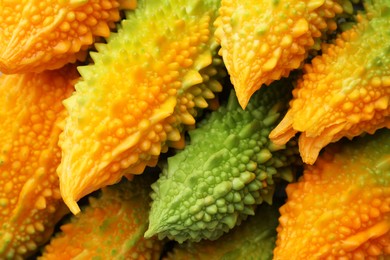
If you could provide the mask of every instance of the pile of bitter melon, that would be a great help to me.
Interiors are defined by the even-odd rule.
[[[0,1],[0,213],[0,259],[348,259],[381,259],[390,254],[390,77],[390,0],[261,0],[44,0]]]

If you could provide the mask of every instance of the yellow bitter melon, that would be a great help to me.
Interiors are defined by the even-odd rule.
[[[119,8],[133,9],[136,5],[136,0],[5,0],[0,2],[0,71],[7,74],[29,72],[38,72],[50,69],[57,69],[68,63],[86,59],[86,50],[98,36],[109,37],[110,29],[114,27],[114,22],[120,20]]]
[[[45,243],[50,237],[57,221],[68,211],[61,198],[58,178],[56,171],[61,159],[61,151],[58,145],[58,141],[61,130],[59,125],[66,115],[66,111],[62,103],[65,98],[69,97],[74,90],[74,81],[80,76],[74,66],[67,66],[59,70],[48,71],[40,73],[31,73],[0,76],[0,120],[1,124],[0,145],[0,259],[24,259],[38,250],[39,246]]]
[[[219,0],[201,1],[180,0],[168,1],[141,1],[134,12],[127,12],[127,17],[122,23],[117,33],[113,34],[107,39],[108,43],[96,45],[98,52],[90,53],[95,64],[78,68],[83,78],[76,86],[76,93],[64,103],[69,113],[60,143],[63,153],[63,157],[59,170],[61,193],[65,202],[74,214],[79,211],[76,201],[85,195],[104,186],[118,182],[122,176],[142,173],[145,167],[155,165],[161,152],[165,152],[170,145],[184,145],[182,133],[186,125],[193,126],[198,109],[208,107],[208,101],[214,98],[214,92],[222,91],[222,87],[216,78],[224,76],[221,59],[217,55],[218,44],[215,43],[213,22],[216,18],[219,5]]]

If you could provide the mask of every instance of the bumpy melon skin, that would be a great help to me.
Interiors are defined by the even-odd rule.
[[[390,126],[390,108],[389,104],[390,92],[390,35],[388,31],[390,24],[390,2],[383,0],[366,1],[367,14],[359,14],[358,19],[358,24],[350,30],[346,31],[332,44],[324,46],[322,56],[315,57],[310,65],[305,65],[303,78],[297,82],[297,87],[293,93],[294,98],[291,102],[291,107],[282,121],[271,133],[270,138],[278,144],[283,144],[298,132],[302,132],[299,138],[299,149],[304,162],[310,164],[314,163],[321,149],[331,142],[337,141],[343,137],[352,138],[366,132],[373,134],[377,129]]]
[[[76,86],[76,93],[64,102],[69,114],[60,143],[64,157],[58,170],[62,197],[73,213],[80,212],[76,202],[85,195],[104,186],[118,182],[124,174],[131,179],[132,174],[141,174],[146,166],[155,166],[161,152],[166,152],[169,146],[180,147],[184,146],[183,131],[189,126],[193,127],[198,110],[209,106],[209,101],[215,98],[214,93],[223,90],[217,79],[226,75],[221,59],[217,57],[217,45],[213,37],[214,29],[213,25],[219,5],[219,0],[202,1],[176,0],[172,1],[149,0],[141,2],[136,10],[128,13],[117,33],[110,36],[107,44],[96,45],[98,52],[90,53],[95,64],[78,68],[83,78]]]
[[[337,28],[334,17],[344,11],[341,2],[345,3],[346,9],[352,5],[348,1],[328,0],[306,0],[302,1],[292,0],[280,0],[276,1],[266,0],[222,0],[218,18],[216,22],[216,36],[221,45],[220,53],[225,63],[231,79],[237,93],[238,99],[242,107],[245,108],[252,94],[264,84],[268,85],[275,80],[288,76],[291,71],[300,67],[305,58],[307,58],[309,50],[317,46],[321,36],[326,32],[331,32]]]
[[[150,197],[150,185],[154,179],[147,175],[135,177],[132,181],[124,181],[118,184],[108,187],[103,188],[99,197],[89,197],[89,204],[85,207],[81,213],[71,218],[70,222],[61,226],[61,232],[51,240],[50,244],[46,246],[40,260],[47,260],[51,259],[55,260],[80,259],[131,259],[158,260],[162,252],[162,247],[165,242],[155,238],[149,239],[145,239],[143,235],[147,228]]]
[[[120,9],[135,9],[137,0],[22,0],[0,1],[0,71],[7,74],[33,72],[40,72],[49,69],[57,69],[68,63],[72,63],[78,60],[84,60],[86,56],[86,49],[92,45],[96,37],[109,37],[110,29],[114,27],[114,22],[120,20]]]
[[[149,228],[145,235],[149,237],[157,234],[160,238],[167,237],[181,243],[186,240],[198,241],[202,239],[214,240],[238,224],[249,215],[253,215],[256,206],[264,201],[271,203],[275,185],[275,178],[280,177],[291,180],[293,175],[294,165],[300,163],[296,142],[292,141],[285,145],[281,146],[274,145],[268,138],[269,133],[282,117],[287,107],[291,89],[286,82],[260,91],[253,98],[244,111],[240,106],[233,91],[230,96],[228,104],[220,107],[218,111],[214,111],[209,118],[201,122],[196,129],[189,132],[191,141],[184,150],[169,158],[168,163],[157,182],[153,184],[152,203]]]
[[[280,208],[281,216],[279,220],[277,246],[274,252],[275,259],[385,259],[380,257],[390,254],[390,130],[384,128],[373,135],[358,137],[350,141],[345,140],[328,146],[313,166],[307,165],[301,178],[297,183],[289,184],[287,188],[288,199],[285,205]]]
[[[279,212],[277,207],[263,204],[256,209],[255,216],[250,216],[246,221],[215,241],[211,241],[205,240],[197,243],[189,242],[176,246],[173,251],[169,253],[165,260],[231,260],[242,259],[271,260],[273,256],[273,252],[277,235],[276,230],[278,223]]]
[[[39,246],[45,243],[52,234],[55,224],[68,211],[60,196],[59,183],[56,171],[61,159],[61,152],[57,143],[61,130],[59,126],[66,116],[66,112],[62,102],[65,98],[69,97],[74,90],[74,82],[79,76],[75,67],[68,66],[63,69],[38,73],[32,73],[0,76],[0,119],[1,125],[0,132],[0,259],[25,259],[36,252]]]

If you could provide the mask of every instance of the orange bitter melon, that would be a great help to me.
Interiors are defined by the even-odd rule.
[[[329,145],[318,159],[314,165],[307,165],[301,178],[297,183],[289,184],[286,189],[288,197],[286,204],[280,208],[281,215],[279,219],[278,236],[274,253],[274,259],[382,259],[381,256],[390,254],[390,130],[384,128],[373,135],[367,135],[363,137],[357,137],[351,141],[345,140]]]
[[[2,95],[0,95],[0,200],[0,259],[24,259],[30,255],[49,239],[56,223],[67,211],[66,207],[61,198],[58,178],[56,171],[61,159],[61,151],[58,145],[58,141],[61,130],[58,124],[65,118],[66,112],[61,100],[70,96],[74,89],[74,82],[79,76],[75,67],[67,66],[62,69],[43,72],[0,76],[0,87]]]
[[[321,149],[328,144],[344,137],[352,138],[365,132],[372,133],[383,127],[390,127],[390,108],[389,104],[390,92],[390,35],[387,30],[390,26],[390,2],[385,0],[366,1],[367,14],[358,14],[358,24],[351,29],[344,32],[333,44],[325,45],[323,49],[323,55],[313,59],[311,64],[305,66],[303,78],[298,81],[297,87],[293,92],[294,97],[290,104],[291,106],[285,117],[277,127],[271,132],[270,137],[273,141],[279,144],[284,143],[298,132],[302,132],[299,138],[299,145],[300,153],[304,161],[310,164],[314,163]]]
[[[0,71],[6,74],[28,72],[39,72],[48,69],[56,69],[76,60],[83,60],[86,56],[86,50],[98,36],[107,37],[110,32],[110,28],[114,27],[114,22],[120,20],[119,8],[135,8],[136,0],[27,0],[1,0],[0,5]]]
[[[118,184],[108,187],[103,188],[99,197],[89,197],[89,203],[81,213],[71,218],[71,221],[61,226],[61,232],[51,240],[50,244],[45,247],[43,254],[40,260],[97,259],[131,259],[158,260],[162,252],[162,248],[165,241],[155,238],[149,239],[145,239],[143,235],[147,228],[150,198],[149,196],[151,179],[150,175],[136,176],[132,181],[124,181]]]
[[[308,55],[309,50],[313,48],[325,31],[334,31],[337,27],[334,17],[343,12],[343,5],[337,0],[308,0],[302,1],[288,0],[221,0],[220,15],[216,22],[217,27],[216,35],[221,45],[220,53],[223,57],[224,61],[237,94],[241,106],[245,108],[252,94],[264,84],[268,85],[273,81],[288,76],[293,69],[297,69]]]

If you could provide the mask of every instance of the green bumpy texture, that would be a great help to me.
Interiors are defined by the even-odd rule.
[[[296,141],[292,140],[285,145],[279,146],[272,144],[268,137],[269,133],[278,123],[286,111],[291,92],[291,88],[287,86],[287,81],[276,82],[272,87],[262,89],[255,94],[244,111],[240,106],[233,91],[230,96],[227,105],[222,106],[209,117],[200,122],[197,128],[189,132],[191,142],[184,150],[169,158],[167,164],[159,178],[152,186],[152,206],[149,218],[149,229],[145,234],[146,238],[158,234],[160,239],[166,237],[173,239],[181,243],[186,240],[199,241],[203,239],[215,240],[238,224],[249,215],[253,215],[257,205],[265,201],[271,204],[275,186],[275,178],[282,178],[290,181],[293,179],[295,166],[301,164]]]
[[[278,224],[278,218],[279,216],[278,207],[262,204],[257,208],[255,216],[250,216],[247,220],[227,234],[224,235],[215,241],[211,241],[205,240],[198,243],[185,243],[174,248],[173,252],[168,255],[167,260],[234,260],[238,259],[257,260],[271,260],[273,257],[273,250],[275,246],[276,236],[276,228]]]

